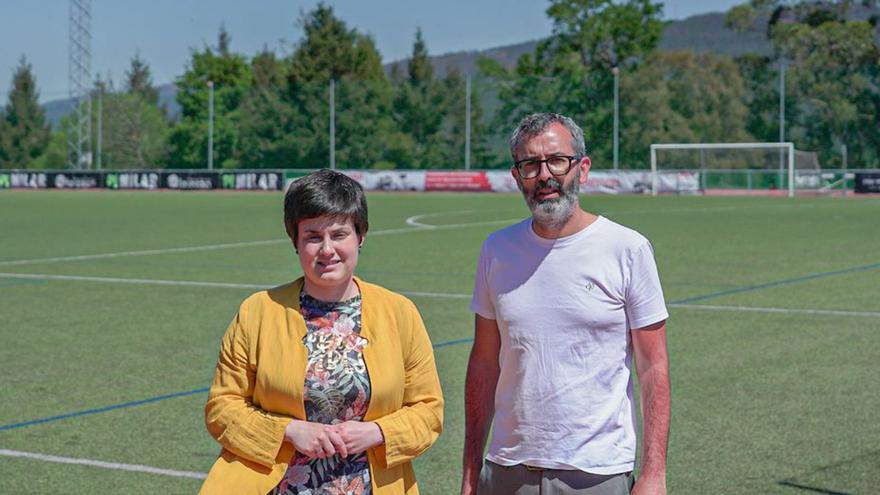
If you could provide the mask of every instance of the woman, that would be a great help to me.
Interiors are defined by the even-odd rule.
[[[285,228],[298,254],[304,277],[285,285],[257,293],[246,299],[224,335],[206,410],[207,431],[224,447],[201,489],[203,494],[418,494],[411,461],[434,444],[442,429],[443,401],[430,341],[416,307],[406,298],[353,276],[368,227],[366,198],[359,184],[343,174],[322,169],[294,182],[284,197]]]

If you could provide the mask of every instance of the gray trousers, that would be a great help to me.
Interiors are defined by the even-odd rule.
[[[631,472],[612,475],[598,475],[575,470],[563,470],[532,468],[523,465],[507,466],[499,465],[486,460],[480,474],[477,495],[629,495],[635,480]]]

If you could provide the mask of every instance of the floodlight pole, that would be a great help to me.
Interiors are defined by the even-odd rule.
[[[779,92],[780,96],[779,105],[779,142],[781,143],[785,142],[785,75],[786,69],[784,57],[780,57],[780,69]],[[781,184],[782,175],[781,171],[784,165],[784,161],[783,150],[780,150],[779,160],[780,176],[780,186]],[[791,180],[795,180],[792,176]]]
[[[619,167],[618,155],[619,147],[619,67],[615,65],[612,69],[612,71],[614,78],[614,110],[613,133],[613,168],[616,172]]]
[[[780,58],[780,77],[779,84],[780,82],[779,92],[780,96],[779,105],[780,110],[779,117],[779,143],[785,142],[785,90],[786,92],[785,83],[785,71],[786,73],[785,58]]]
[[[214,109],[214,85],[213,81],[208,81],[207,85],[209,90],[209,105],[208,128],[208,147],[207,151],[208,169],[213,170],[213,131]]]
[[[96,170],[102,170],[102,139],[103,135],[102,118],[103,85],[101,85],[97,93],[98,102],[97,103],[97,118],[96,153]]]
[[[466,86],[465,105],[466,109],[465,124],[465,170],[470,170],[471,146],[471,79],[469,73],[466,77]]]
[[[336,166],[335,161],[335,80],[331,78],[329,88],[329,156],[330,168],[335,170]]]

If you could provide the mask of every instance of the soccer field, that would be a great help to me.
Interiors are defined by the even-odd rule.
[[[69,493],[81,494],[194,493],[220,449],[203,426],[203,410],[221,336],[242,299],[255,290],[283,283],[301,275],[296,256],[282,229],[281,193],[67,192],[0,191],[0,391],[0,494]],[[668,324],[673,394],[668,485],[672,494],[876,493],[880,478],[880,199],[866,198],[772,198],[584,196],[583,207],[643,232],[653,243],[671,316]],[[447,403],[445,430],[438,443],[415,464],[423,494],[440,495],[458,491],[463,430],[463,384],[473,317],[467,308],[479,246],[488,234],[529,214],[521,198],[512,194],[369,194],[370,228],[357,272],[362,278],[408,295],[420,308],[432,339]]]

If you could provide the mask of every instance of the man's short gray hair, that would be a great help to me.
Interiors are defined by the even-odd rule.
[[[552,113],[533,113],[523,118],[511,135],[509,142],[510,153],[515,162],[517,159],[516,153],[520,146],[532,138],[542,133],[551,125],[555,123],[560,124],[568,130],[572,136],[571,144],[577,158],[583,157],[586,153],[586,148],[582,129],[570,118],[560,114]]]

